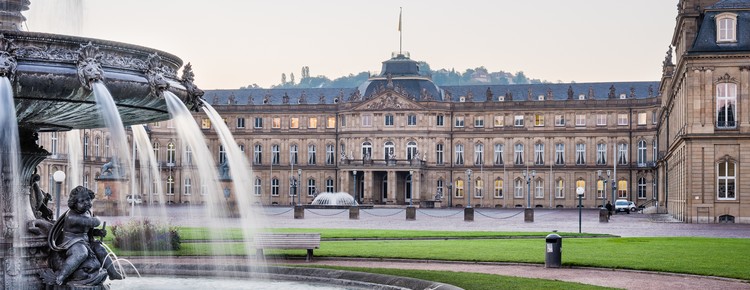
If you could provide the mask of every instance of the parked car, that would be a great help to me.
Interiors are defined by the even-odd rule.
[[[638,208],[634,202],[630,201],[629,203],[629,207],[631,212],[637,212],[638,210]]]
[[[615,212],[626,212],[628,215],[631,211],[631,208],[634,212],[635,208],[635,204],[634,203],[627,200],[621,199],[619,199],[615,201],[615,206],[614,208]]]
[[[135,203],[136,204],[142,204],[142,199],[140,195],[127,195],[126,198],[126,202],[129,204]]]

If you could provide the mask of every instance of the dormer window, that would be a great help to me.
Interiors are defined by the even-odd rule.
[[[737,15],[732,13],[723,13],[716,16],[717,38],[717,43],[733,42],[737,41],[736,35],[736,31]]]

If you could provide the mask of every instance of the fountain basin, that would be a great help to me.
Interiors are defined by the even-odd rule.
[[[11,79],[19,124],[25,124],[43,131],[93,128],[104,127],[103,119],[98,117],[99,112],[91,89],[84,86],[79,76],[80,51],[83,46],[90,44],[98,49],[96,55],[102,71],[103,82],[111,92],[125,125],[141,124],[169,119],[166,103],[160,93],[154,90],[148,75],[149,70],[158,72],[169,86],[168,90],[184,100],[188,94],[185,87],[177,75],[177,71],[182,65],[182,60],[171,54],[158,50],[135,45],[105,40],[54,34],[5,30],[0,30],[3,37],[0,41],[0,53],[5,53],[16,62],[13,70],[8,73]]]
[[[253,278],[261,278],[260,282],[265,283],[269,281],[293,281],[313,285],[329,285],[334,288],[326,289],[383,289],[387,290],[404,289],[427,289],[458,290],[462,288],[447,284],[413,278],[340,270],[300,267],[281,267],[277,266],[261,267],[252,267],[244,265],[206,265],[190,264],[136,263],[136,267],[143,276],[162,277],[166,275],[171,275],[163,279],[171,279],[171,277],[196,277],[219,278],[223,280],[243,280]],[[127,279],[113,282],[113,289],[118,285],[127,285],[130,280],[134,283],[138,283],[132,272]],[[232,289],[222,287],[219,280],[214,289]],[[252,285],[253,281],[247,280],[248,285]],[[251,286],[245,286],[253,289]]]

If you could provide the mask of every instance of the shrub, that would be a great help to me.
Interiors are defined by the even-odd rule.
[[[111,227],[112,234],[114,235],[114,243],[115,247],[125,250],[149,250],[153,251],[176,250],[180,249],[181,240],[178,232],[177,227],[159,223],[155,223],[146,218],[142,220],[132,220],[124,224],[118,223]]]

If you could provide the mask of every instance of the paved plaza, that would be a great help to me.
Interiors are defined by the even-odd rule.
[[[304,219],[294,219],[292,207],[271,207],[267,208],[254,208],[257,214],[256,219],[265,219],[264,224],[270,228],[343,228],[465,231],[505,231],[578,232],[578,209],[536,209],[534,223],[524,222],[523,209],[490,209],[476,208],[474,222],[463,221],[463,209],[418,209],[415,221],[406,221],[404,208],[384,208],[362,209],[359,220],[350,220],[348,209],[306,209]],[[317,258],[314,262],[308,263],[301,260],[288,260],[274,261],[282,264],[327,265],[361,267],[457,271],[481,273],[521,277],[549,279],[628,289],[750,289],[750,283],[740,280],[690,275],[626,270],[568,267],[553,269],[533,264],[448,262],[435,261],[386,260],[326,258]],[[687,224],[672,220],[668,215],[635,213],[614,215],[609,223],[598,223],[598,210],[585,208],[582,212],[582,232],[608,234],[629,237],[693,236],[750,238],[750,224]],[[135,215],[158,219],[168,219],[172,225],[189,226],[240,227],[240,219],[232,218],[209,219],[203,207],[172,206],[164,208],[140,206],[135,208]],[[170,263],[196,263],[200,258],[170,258]],[[130,217],[101,217],[109,224],[130,219]],[[150,258],[131,258],[135,262],[150,262]],[[237,259],[239,263],[245,259]]]
[[[254,207],[255,219],[264,219],[265,228],[337,228],[468,231],[500,231],[579,232],[579,212],[575,209],[535,209],[534,222],[524,222],[523,208],[496,209],[484,208],[475,208],[474,222],[464,222],[463,209],[417,209],[416,220],[406,221],[404,208],[383,208],[361,209],[359,220],[350,220],[348,209],[306,209],[304,219],[294,219],[292,207]],[[750,238],[750,224],[688,224],[673,220],[666,214],[621,213],[613,215],[609,223],[599,223],[598,209],[582,209],[581,231],[585,233],[609,234],[626,237],[698,236],[703,237],[727,237]],[[135,215],[159,219],[166,219],[173,225],[186,226],[240,227],[240,220],[231,218],[221,219],[208,219],[206,210],[201,206],[169,206],[165,207],[135,206]],[[102,217],[108,224],[129,219],[129,217]]]

